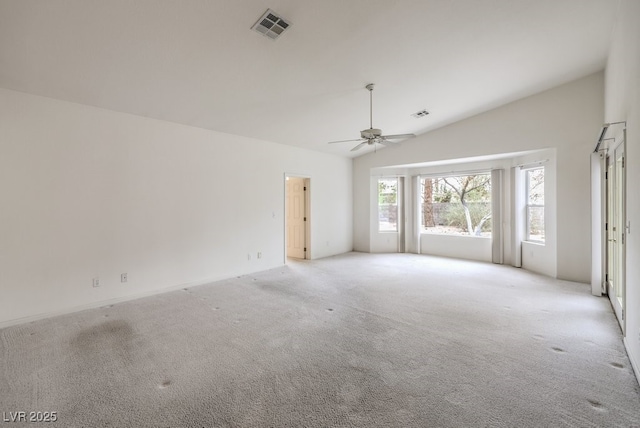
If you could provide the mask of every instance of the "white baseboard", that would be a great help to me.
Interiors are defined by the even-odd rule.
[[[185,288],[193,287],[203,285],[244,275],[250,275],[251,273],[244,272],[233,275],[228,274],[223,277],[216,277],[199,280],[135,294],[87,303],[51,311],[49,311],[15,319],[0,321],[0,329],[16,325],[23,324],[44,319],[73,313],[119,303],[179,290]],[[274,268],[274,266],[266,269]]]
[[[629,359],[631,363],[633,371],[638,381],[639,384],[640,382],[640,366],[638,363],[634,358],[633,353],[632,355],[629,351],[630,346],[629,348],[626,336],[623,340],[624,345]]]

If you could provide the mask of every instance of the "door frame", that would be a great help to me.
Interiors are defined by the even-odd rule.
[[[626,128],[624,128],[611,139],[612,143],[606,146],[604,158],[604,186],[605,194],[603,200],[604,207],[605,225],[603,248],[603,256],[604,278],[603,285],[613,308],[624,336],[626,335],[626,246],[627,236],[626,199]],[[619,230],[614,236],[614,250],[610,251],[611,245],[609,235],[614,227],[610,214],[610,208],[616,211]],[[609,259],[615,255],[618,262],[614,266],[610,266]],[[611,284],[612,277],[617,282],[615,290]],[[617,300],[616,289],[620,290],[620,301]],[[614,193],[610,195],[611,188]]]
[[[283,227],[284,231],[283,250],[283,264],[287,263],[287,198],[287,181],[289,177],[303,179],[304,181],[305,192],[304,199],[304,217],[306,218],[304,230],[304,239],[305,245],[304,260],[308,260],[312,259],[311,250],[311,217],[310,202],[311,184],[310,186],[311,176],[297,173],[286,173],[285,171],[283,179]]]
[[[592,161],[592,168],[599,163],[601,184],[600,201],[601,232],[600,241],[601,269],[600,282],[602,291],[608,295],[610,302],[622,331],[622,335],[626,336],[626,244],[628,231],[626,209],[627,190],[626,157],[626,126],[622,129],[618,129],[614,137],[603,139],[606,144],[598,153],[599,161]],[[619,225],[621,229],[618,233],[620,244],[618,257],[619,263],[610,269],[619,269],[619,278],[615,277],[621,286],[621,301],[617,302],[609,282],[610,273],[609,258],[613,256],[610,253],[609,228],[612,227],[609,208],[609,203],[613,203],[615,209],[619,208]],[[618,152],[622,159],[619,166],[622,168],[620,178],[620,191],[613,190],[621,199],[619,206],[615,208],[616,200],[611,201],[609,197],[610,185],[609,180],[616,180]],[[597,294],[595,289],[596,285],[592,279],[593,294]],[[609,173],[609,164],[613,165],[611,177]]]

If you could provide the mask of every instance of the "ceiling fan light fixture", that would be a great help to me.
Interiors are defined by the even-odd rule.
[[[283,18],[278,14],[270,9],[267,10],[257,21],[251,28],[256,31],[272,40],[276,40],[291,24],[289,21]]]
[[[361,132],[361,138],[366,139],[378,138],[382,135],[382,131],[380,129],[370,128],[371,129],[363,130]]]

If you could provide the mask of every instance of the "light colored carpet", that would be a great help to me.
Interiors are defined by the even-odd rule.
[[[621,341],[621,334],[607,299],[590,296],[588,285],[550,279],[511,267],[416,255],[378,255],[352,253],[316,261],[292,262],[284,267],[203,286],[12,327],[0,330],[0,412],[57,411],[58,422],[39,425],[67,427],[316,427],[332,426],[387,427],[591,427],[640,425],[640,391]],[[38,426],[34,424],[0,422],[0,426]]]

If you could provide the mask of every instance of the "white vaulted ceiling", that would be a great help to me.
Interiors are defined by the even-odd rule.
[[[373,124],[386,134],[421,133],[603,69],[619,0],[179,0],[0,0],[0,87],[198,127],[348,156],[351,144],[326,145],[326,141],[359,138],[359,131],[369,127],[367,83],[375,82]],[[293,24],[276,42],[249,29],[269,7]],[[431,115],[416,120],[409,115],[426,108]]]

